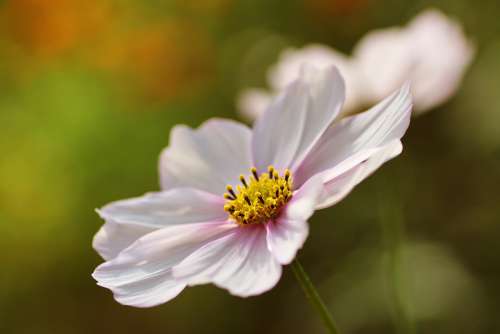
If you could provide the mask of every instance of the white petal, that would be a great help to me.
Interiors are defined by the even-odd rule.
[[[212,282],[218,286],[226,289],[234,295],[245,297],[260,294],[274,287],[281,275],[281,266],[268,250],[266,244],[266,231],[263,225],[240,228],[233,235],[212,242],[202,247],[173,269],[174,276],[188,279],[189,285],[194,285]]]
[[[172,131],[169,145],[162,153],[160,159],[160,173],[162,189],[167,189],[175,187],[193,187],[220,195],[225,192],[225,186],[238,179],[240,174],[247,174],[252,166],[251,151],[251,131],[244,125],[233,121],[216,119],[205,122],[200,128],[194,130],[185,126],[176,126]]]
[[[337,176],[324,184],[324,192],[321,199],[318,204],[317,209],[325,208],[333,205],[343,199],[353,188],[386,162],[392,159],[401,153],[402,147],[400,140],[396,140],[378,149],[375,149],[373,154],[365,161],[348,170],[347,172]]]
[[[390,28],[373,31],[362,38],[355,48],[353,61],[366,84],[365,89],[368,102],[377,101],[388,94],[399,86],[405,81],[411,81],[416,112],[421,112],[437,106],[450,98],[459,86],[465,70],[470,63],[474,55],[474,48],[464,35],[459,24],[451,20],[437,10],[427,10],[416,17],[406,28]]]
[[[176,297],[186,286],[186,284],[173,279],[169,272],[164,274],[152,277],[139,281],[121,285],[113,288],[113,293],[115,300],[124,305],[139,307],[153,307],[169,301]]]
[[[408,37],[413,45],[413,55],[416,59],[416,65],[412,72],[411,78],[416,112],[422,112],[437,106],[450,98],[458,88],[464,73],[474,56],[474,47],[467,39],[458,23],[450,19],[437,10],[427,10],[417,16],[410,24],[407,29]]]
[[[247,89],[242,91],[237,100],[237,106],[242,116],[251,121],[255,120],[263,114],[265,110],[269,105],[273,97],[271,93],[265,90],[261,89]]]
[[[415,66],[415,58],[412,52],[412,41],[404,29],[400,28],[386,28],[372,31],[366,35],[359,41],[354,50],[353,55],[354,61],[360,74],[363,78],[365,83],[365,96],[368,103],[373,103],[380,100],[388,95],[399,87],[410,78],[411,72]]]
[[[97,267],[93,274],[99,285],[108,288],[114,292],[117,301],[129,305],[143,307],[156,305],[167,301],[176,296],[185,285],[185,281],[174,278],[170,272],[173,267],[199,248],[216,239],[221,238],[230,233],[237,227],[234,223],[211,223],[190,224],[167,227],[145,235],[119,254],[116,258]]]
[[[93,239],[93,247],[105,260],[109,260],[117,256],[119,252],[126,248],[142,236],[155,230],[154,227],[129,224],[119,224],[110,219],[109,218],[96,234]]]
[[[225,201],[221,196],[217,196],[206,192],[190,188],[178,188],[167,191],[147,194],[141,197],[123,200],[114,202],[107,205],[97,212],[105,219],[113,221],[120,224],[130,224],[156,228],[159,228],[171,225],[226,220],[227,214],[223,208]]]
[[[358,72],[357,68],[350,58],[338,51],[324,45],[316,44],[311,44],[299,49],[293,48],[286,49],[281,53],[278,61],[268,72],[268,81],[275,92],[278,92],[286,88],[286,86],[298,78],[301,68],[305,64],[310,64],[322,70],[332,66],[337,67],[345,82],[346,90],[346,95],[343,112],[350,112],[364,102],[362,96],[363,90],[363,81]]]
[[[333,67],[321,71],[305,65],[299,79],[293,83],[273,101],[262,117],[257,120],[252,139],[252,150],[255,164],[260,171],[265,170],[269,164],[280,170],[298,165],[339,113],[344,99],[344,83],[337,69]]]
[[[313,213],[323,189],[323,183],[321,177],[315,177],[306,182],[294,195],[279,218],[266,224],[267,234],[267,242],[268,248],[278,261],[282,264],[289,264],[293,259],[298,251],[302,246],[308,235],[308,226],[307,221]]]
[[[307,221],[314,212],[316,205],[316,203],[323,189],[323,179],[319,176],[313,176],[296,191],[294,193],[292,198],[285,208],[280,217],[286,219]]]
[[[326,182],[340,175],[364,161],[377,152],[377,149],[396,139],[401,139],[408,127],[410,119],[412,103],[408,84],[366,112],[343,119],[328,129],[315,147],[294,175],[294,181],[298,187],[311,176],[323,172],[324,181]]]
[[[258,227],[252,228],[250,232],[245,231],[244,236],[239,248],[239,256],[234,258],[231,262],[227,264],[227,270],[213,280],[215,285],[228,289],[231,294],[244,297],[260,294],[269,290],[275,286],[280,279],[282,270],[281,265],[272,255],[267,248],[265,228]],[[243,254],[247,254],[245,258],[242,257]]]
[[[275,90],[281,90],[299,77],[302,66],[305,64],[313,65],[319,69],[324,69],[328,67],[335,66],[339,69],[340,73],[344,76],[344,69],[348,67],[348,60],[346,56],[335,50],[323,45],[317,44],[311,44],[299,49],[295,48],[288,48],[281,52],[280,57],[277,63],[268,70],[268,80],[271,86]]]
[[[277,220],[270,222],[266,225],[267,231],[267,244],[269,249],[275,258],[283,265],[289,264],[295,257],[297,252],[303,245],[308,235],[309,230],[307,222],[299,220],[297,221],[281,218]]]
[[[228,268],[227,264],[231,259],[235,257],[239,258],[240,254],[239,250],[242,238],[242,233],[235,232],[224,237],[213,241],[205,245],[189,256],[173,268],[173,276],[179,279],[185,279],[191,285],[198,285],[212,282],[217,275],[223,275],[223,272]]]

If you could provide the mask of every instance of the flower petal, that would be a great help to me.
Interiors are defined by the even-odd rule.
[[[224,237],[213,241],[205,245],[189,256],[173,268],[173,275],[178,279],[186,279],[190,285],[198,285],[212,282],[217,275],[223,275],[227,268],[226,264],[235,258],[239,258],[242,254],[239,250],[240,241],[243,240],[242,233],[235,232]]]
[[[176,297],[186,286],[186,283],[179,282],[171,277],[170,273],[166,273],[161,275],[155,276],[142,280],[121,285],[112,289],[114,297],[120,304],[138,307],[152,307],[169,301]]]
[[[281,265],[267,249],[266,240],[266,231],[264,225],[256,225],[236,229],[235,233],[214,241],[193,253],[173,269],[173,276],[186,278],[190,286],[212,282],[218,286],[227,289],[231,294],[244,297],[260,294],[275,286],[281,275]]]
[[[408,38],[413,45],[412,51],[417,63],[411,74],[412,86],[412,92],[414,96],[416,112],[422,112],[437,106],[449,99],[458,89],[465,71],[474,57],[475,49],[471,42],[467,40],[459,23],[447,17],[442,12],[431,9],[423,12],[413,19],[407,29]]]
[[[143,236],[112,260],[104,263],[97,267],[93,274],[99,285],[111,289],[117,301],[129,305],[141,307],[153,306],[167,301],[176,296],[186,285],[185,280],[179,280],[172,276],[171,268],[180,262],[203,245],[233,232],[237,225],[225,222],[190,224],[166,227]]]
[[[273,165],[279,170],[290,168],[294,169],[302,160],[339,113],[345,96],[344,81],[335,67],[320,71],[310,66],[304,66],[298,80],[289,85],[272,103],[265,113],[256,122],[252,139],[252,150],[255,164],[260,171],[265,170],[268,165]]]
[[[251,121],[256,119],[262,115],[270,103],[273,97],[272,93],[262,89],[257,89],[247,89],[241,92],[237,100],[237,106],[242,116]]]
[[[298,78],[301,67],[305,64],[310,64],[322,70],[331,66],[336,66],[345,81],[346,90],[346,94],[343,111],[351,111],[358,107],[363,101],[362,95],[364,91],[364,80],[360,76],[354,62],[348,57],[342,53],[336,50],[321,44],[311,44],[298,49],[294,48],[286,48],[280,55],[278,62],[268,70],[268,81],[273,89],[278,92],[286,88],[286,86]]]
[[[394,141],[380,148],[374,150],[370,157],[366,160],[358,164],[346,172],[331,179],[324,184],[324,192],[317,206],[317,209],[325,208],[334,205],[345,197],[353,188],[386,162],[394,158],[402,152],[402,145],[399,139]]]
[[[407,83],[399,90],[366,112],[343,119],[328,129],[297,171],[294,176],[294,181],[298,187],[313,175],[323,172],[323,177],[326,182],[344,173],[367,159],[373,154],[378,153],[377,149],[403,136],[409,125],[412,104],[409,85]]]
[[[323,183],[320,177],[309,179],[294,195],[281,216],[276,221],[272,221],[266,224],[267,234],[267,247],[281,264],[289,264],[293,259],[298,251],[302,246],[308,235],[308,225],[307,220],[313,213],[320,195],[323,189]]]
[[[133,198],[114,202],[107,205],[98,211],[102,218],[113,221],[120,224],[131,224],[155,228],[159,228],[171,225],[202,222],[213,221],[222,221],[227,219],[227,213],[222,209],[225,201],[221,196],[217,196],[206,192],[190,188],[177,188],[168,191],[152,193],[149,193],[141,197]]]
[[[309,230],[307,221],[297,220],[298,221],[281,218],[277,220],[270,222],[266,225],[267,231],[267,244],[269,249],[273,254],[273,255],[281,264],[286,265],[290,263],[295,257],[297,252],[303,245],[308,236]]]
[[[417,61],[413,53],[413,42],[409,37],[405,29],[394,27],[371,31],[365,35],[357,44],[353,53],[353,58],[358,70],[364,81],[365,85],[365,97],[368,103],[373,103],[382,99],[402,85],[405,81],[409,79]]]
[[[451,97],[457,89],[466,69],[472,60],[476,49],[467,39],[458,23],[452,20],[437,10],[431,9],[423,12],[413,19],[407,27],[401,28],[389,28],[372,31],[362,38],[355,48],[353,60],[356,64],[358,71],[364,78],[365,84],[365,95],[368,102],[378,101],[402,84],[406,80],[410,80],[412,84],[412,92],[414,96],[415,112],[422,112],[439,105]]]
[[[129,224],[120,224],[109,218],[96,234],[93,239],[93,247],[101,256],[104,260],[110,260],[118,255],[121,251],[129,246],[142,236],[155,230],[154,227]]]
[[[266,230],[261,226],[251,227],[249,231],[241,231],[242,235],[242,239],[239,247],[240,255],[227,264],[227,269],[222,275],[218,276],[214,279],[214,284],[228,290],[232,294],[237,296],[244,297],[260,294],[269,290],[275,286],[281,277],[282,268],[278,261],[274,258],[267,248],[266,239]],[[246,257],[240,256],[246,253]]]
[[[169,145],[162,153],[160,159],[160,175],[162,188],[167,189],[175,187],[193,187],[220,195],[224,193],[226,185],[237,180],[240,174],[247,174],[252,165],[251,152],[251,131],[243,124],[228,120],[215,119],[206,122],[196,130],[183,126],[176,126],[172,131]]]

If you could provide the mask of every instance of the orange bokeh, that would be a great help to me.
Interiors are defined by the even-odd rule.
[[[116,76],[129,79],[138,85],[146,97],[161,100],[165,100],[187,92],[187,90],[195,88],[207,78],[213,69],[213,50],[208,36],[193,24],[188,21],[170,19],[166,22],[145,24],[138,27],[130,28],[124,27],[118,28],[94,50],[89,56],[94,65]]]
[[[88,41],[105,29],[107,24],[109,13],[106,6],[106,2],[100,1],[58,0],[7,0],[1,11],[4,23],[3,27],[9,39],[26,54],[40,58],[52,58],[70,51],[84,41]]]
[[[60,63],[81,63],[90,69],[99,70],[109,74],[112,83],[128,91],[135,91],[137,95],[160,101],[165,101],[199,86],[207,77],[213,67],[213,48],[207,33],[190,18],[160,17],[151,20],[143,5],[124,6],[109,0],[8,0],[0,9],[0,36],[4,35],[8,47],[2,51],[8,54],[11,62],[9,66],[16,80],[30,78],[49,61]],[[228,1],[204,2],[209,8],[217,8]]]

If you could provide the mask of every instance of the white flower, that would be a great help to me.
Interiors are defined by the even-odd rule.
[[[253,120],[257,119],[270,103],[272,101],[273,95],[267,91],[263,89],[258,89],[254,88],[245,90],[242,95],[238,99],[238,109],[244,117],[249,120]]]
[[[437,10],[427,10],[416,17],[404,28],[395,27],[372,31],[360,40],[354,49],[353,55],[349,57],[329,47],[315,44],[299,49],[286,49],[281,55],[279,61],[268,71],[268,81],[272,91],[259,90],[259,96],[250,92],[254,90],[246,90],[241,93],[238,99],[239,110],[245,117],[252,120],[268,106],[265,101],[278,92],[288,83],[295,79],[302,64],[308,63],[321,68],[336,64],[346,81],[346,101],[344,111],[348,113],[375,102],[388,95],[404,82],[410,80],[416,113],[427,111],[447,101],[457,90],[467,67],[473,59],[474,48],[464,35],[459,24],[451,20]]]
[[[240,95],[237,102],[239,110],[244,117],[250,120],[255,120],[265,109],[276,93],[281,91],[291,82],[296,79],[303,64],[309,64],[321,69],[336,65],[345,81],[346,88],[346,95],[343,110],[352,110],[357,107],[357,104],[361,97],[359,96],[364,90],[360,86],[362,83],[358,81],[356,70],[349,58],[342,54],[326,46],[317,44],[313,44],[301,49],[295,49],[291,48],[283,51],[278,62],[268,70],[268,79],[272,91],[261,89],[246,89]],[[359,87],[354,90],[353,87]]]
[[[358,44],[354,51],[354,57],[361,75],[371,91],[369,102],[379,99],[398,86],[405,80],[410,79],[416,112],[424,112],[441,104],[448,100],[457,90],[466,69],[474,56],[474,49],[470,42],[465,38],[459,25],[436,10],[428,10],[418,16],[405,28],[400,29],[392,28],[372,32],[366,35]]]
[[[271,102],[270,106],[251,129],[242,124],[227,120],[209,120],[196,130],[180,125],[172,130],[170,144],[160,156],[161,191],[140,197],[111,203],[98,211],[105,223],[94,239],[94,247],[106,261],[97,268],[93,275],[100,285],[113,291],[115,299],[121,303],[141,307],[149,307],[171,300],[187,286],[212,283],[242,297],[260,294],[272,288],[279,280],[283,265],[289,264],[308,236],[308,220],[315,210],[333,205],[342,199],[360,182],[385,162],[399,154],[403,148],[400,139],[408,127],[411,110],[409,86],[405,86],[365,113],[338,120],[344,97],[344,82],[334,66],[323,70],[304,66],[299,77]]]

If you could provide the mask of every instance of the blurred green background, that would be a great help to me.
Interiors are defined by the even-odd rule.
[[[109,202],[158,189],[157,161],[160,150],[167,145],[170,128],[179,122],[195,126],[211,116],[238,118],[235,106],[236,95],[243,87],[264,86],[266,71],[284,47],[320,42],[347,53],[361,36],[371,29],[403,24],[430,5],[459,20],[477,47],[477,55],[457,95],[448,103],[414,120],[404,140],[405,152],[366,181],[339,205],[316,214],[311,222],[311,234],[300,256],[344,333],[500,333],[500,24],[497,0],[398,1],[394,0],[303,0],[281,1],[257,0],[1,0],[0,5],[0,311],[0,333],[322,333],[321,323],[306,301],[290,270],[286,270],[278,286],[267,294],[247,299],[236,298],[213,286],[190,287],[170,303],[151,309],[136,309],[119,305],[107,290],[96,286],[90,274],[101,260],[91,247],[91,239],[102,223],[93,210]]]

